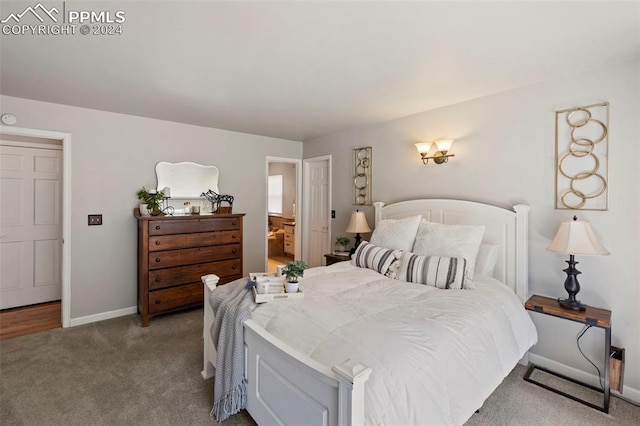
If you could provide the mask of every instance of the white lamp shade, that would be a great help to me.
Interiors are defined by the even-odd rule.
[[[430,151],[432,144],[432,142],[421,142],[415,144],[416,148],[420,154],[428,154],[429,150]]]
[[[589,221],[568,220],[562,221],[555,237],[551,243],[547,248],[548,251],[565,254],[589,256],[602,255],[608,255],[610,254],[604,246],[600,242],[591,228]]]
[[[352,212],[351,216],[350,221],[345,231],[349,233],[365,233],[372,232],[366,220],[364,212],[356,211],[357,212]]]
[[[443,139],[435,142],[437,147],[438,152],[439,151],[449,151],[454,140],[452,139]]]

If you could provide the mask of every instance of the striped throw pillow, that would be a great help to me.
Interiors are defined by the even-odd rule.
[[[363,241],[358,247],[352,257],[351,261],[354,266],[371,269],[376,271],[381,274],[386,274],[390,266],[396,259],[400,252],[399,250],[393,250],[377,246],[365,241]]]
[[[402,255],[400,262],[400,266],[397,275],[398,280],[416,283],[423,284],[441,289],[462,289],[465,277],[466,262],[465,258],[432,256],[423,256],[408,252]]]

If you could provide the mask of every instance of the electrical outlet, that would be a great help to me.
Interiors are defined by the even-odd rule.
[[[335,218],[336,216],[335,210],[331,210],[331,218]]]
[[[88,216],[88,225],[91,226],[98,225],[102,225],[102,214],[91,214],[89,215]]]

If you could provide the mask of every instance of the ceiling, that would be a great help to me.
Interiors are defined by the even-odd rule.
[[[1,35],[0,40],[0,94],[269,136],[302,141],[349,128],[385,121],[640,56],[640,2],[501,2],[273,2],[155,1],[101,2],[51,1],[44,5],[59,5],[60,10],[125,11],[122,35],[67,35]],[[3,2],[0,14],[4,20],[10,12],[18,13],[37,2]]]

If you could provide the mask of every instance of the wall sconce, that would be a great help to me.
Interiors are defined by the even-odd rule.
[[[420,153],[423,164],[427,164],[429,159],[432,159],[436,164],[440,164],[448,162],[448,158],[454,156],[454,154],[447,154],[448,150],[449,151],[454,140],[452,139],[443,139],[435,142],[437,150],[432,157],[428,155],[432,145],[433,145],[433,142],[426,142],[416,143],[415,145],[419,153]]]

